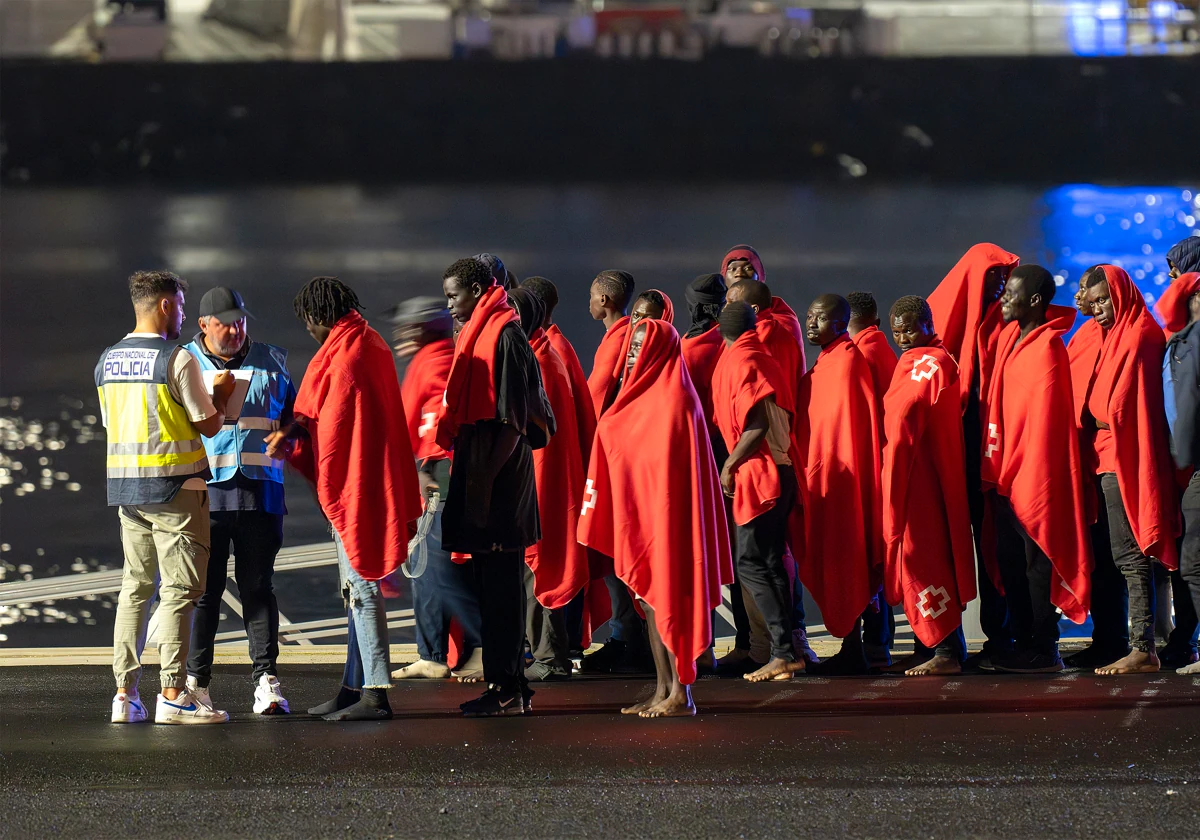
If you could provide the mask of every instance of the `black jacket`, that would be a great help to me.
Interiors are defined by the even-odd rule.
[[[1171,442],[1174,458],[1180,468],[1192,466],[1200,469],[1200,323],[1193,323],[1174,335],[1167,344],[1167,350],[1174,393],[1176,416]]]

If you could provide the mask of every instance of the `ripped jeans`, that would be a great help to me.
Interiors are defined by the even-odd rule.
[[[339,570],[343,593],[348,602],[348,624],[350,632],[344,680],[346,687],[355,690],[363,688],[390,688],[390,652],[385,605],[379,582],[365,580],[356,573],[350,565],[341,540],[335,531],[333,535],[337,550]]]

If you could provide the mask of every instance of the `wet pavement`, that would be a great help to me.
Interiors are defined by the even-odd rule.
[[[304,717],[258,718],[250,714],[247,669],[218,668],[213,696],[233,712],[230,725],[214,727],[115,726],[106,722],[112,682],[108,668],[0,668],[4,784],[0,789],[6,836],[245,836],[600,837],[868,837],[1195,836],[1200,815],[1200,681],[1171,674],[1108,680],[1075,673],[1041,678],[1002,677],[801,679],[767,686],[703,678],[694,690],[702,714],[695,719],[649,721],[616,715],[618,706],[650,690],[649,682],[612,678],[577,679],[538,688],[532,716],[465,721],[455,707],[476,692],[455,683],[403,684],[389,693],[398,718],[387,723],[331,724]],[[287,695],[297,711],[332,696],[341,670],[331,666],[292,666],[281,675]],[[154,677],[143,681],[144,697],[153,697]]]

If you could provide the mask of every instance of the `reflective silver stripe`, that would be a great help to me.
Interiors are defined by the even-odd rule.
[[[155,443],[121,443],[111,442],[107,444],[107,454],[111,456],[120,455],[163,455],[195,452],[203,448],[203,442],[199,439],[182,441],[171,441]]]
[[[243,452],[241,456],[242,463],[245,465],[252,465],[282,469],[284,462],[281,460],[275,460],[262,453]]]
[[[107,474],[108,479],[131,478],[155,478],[192,475],[203,472],[207,467],[207,462],[203,459],[193,464],[188,464],[161,466],[129,467],[108,467]]]
[[[271,431],[278,430],[280,426],[279,420],[274,420],[263,417],[242,417],[237,422],[238,429],[249,430],[262,430]]]
[[[217,455],[210,455],[208,461],[210,468],[217,469],[227,467],[234,467],[238,465],[237,456],[235,453],[226,453]]]

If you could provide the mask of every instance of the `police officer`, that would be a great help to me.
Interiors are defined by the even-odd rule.
[[[114,674],[118,690],[112,702],[111,719],[114,723],[137,723],[148,717],[138,691],[149,610],[158,577],[160,684],[154,721],[166,724],[206,724],[227,722],[227,714],[199,701],[187,688],[183,661],[188,650],[193,608],[204,589],[211,547],[207,482],[210,474],[202,437],[216,435],[225,421],[225,408],[235,383],[228,372],[213,377],[211,397],[196,359],[173,342],[179,338],[188,283],[169,271],[135,272],[128,284],[137,319],[135,330],[103,353],[94,371],[107,435],[107,504],[119,507],[124,564],[114,630]]]
[[[217,434],[204,442],[212,475],[209,481],[212,551],[205,592],[197,604],[192,650],[187,663],[189,689],[211,708],[209,688],[222,599],[225,592],[231,543],[235,559],[235,574],[253,667],[254,692],[253,711],[257,714],[286,714],[290,711],[277,677],[279,611],[272,585],[274,563],[282,542],[283,518],[285,514],[283,462],[266,456],[265,436],[291,422],[296,392],[286,365],[287,350],[247,338],[248,312],[238,291],[216,286],[202,297],[199,310],[199,332],[185,348],[198,362],[206,381],[227,370],[238,380],[225,423]]]

